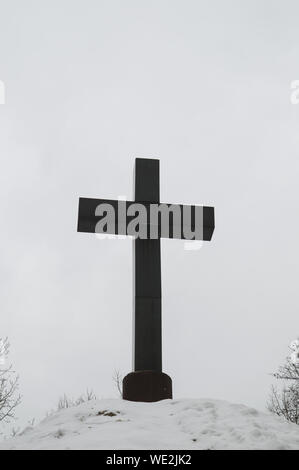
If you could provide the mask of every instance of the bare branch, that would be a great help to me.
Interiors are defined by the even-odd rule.
[[[19,385],[19,377],[14,373],[16,372],[12,369],[12,365],[5,365],[9,351],[10,346],[7,338],[3,339],[0,338],[0,422],[8,422],[15,417],[15,408],[19,405],[21,401],[21,397],[18,393]]]
[[[122,376],[119,370],[115,370],[114,374],[112,378],[115,385],[117,389],[120,396],[121,397],[123,396],[122,389]]]
[[[273,374],[276,379],[285,381],[284,382],[282,390],[280,392],[275,388],[273,386],[271,392],[267,406],[268,410],[277,415],[283,417],[287,420],[296,424],[299,424],[299,363],[293,363],[290,358],[287,358],[285,364],[279,368],[277,373]]]

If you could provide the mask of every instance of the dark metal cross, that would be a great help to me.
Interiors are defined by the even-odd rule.
[[[160,238],[165,235],[161,227],[161,218],[158,223],[158,237],[154,239],[150,237],[151,220],[150,215],[151,206],[160,204],[159,160],[137,158],[135,162],[135,201],[128,201],[124,203],[126,211],[134,204],[139,203],[143,205],[148,216],[147,229],[148,238],[144,239],[135,237],[134,244],[134,300],[134,371],[125,377],[123,383],[123,398],[135,401],[156,401],[172,397],[172,385],[170,377],[162,372],[162,341],[161,318],[161,261]],[[119,216],[117,209],[120,201],[79,198],[78,231],[95,233],[104,214],[98,215],[97,208],[102,204],[111,206],[115,211],[115,222],[109,232],[109,225],[103,226],[102,233],[108,233],[130,235],[129,224],[133,220],[133,215]],[[200,240],[211,240],[214,229],[214,207],[202,206],[201,211],[201,223]],[[179,232],[175,228],[174,219],[170,214],[168,225],[168,238],[179,238],[186,239],[184,221],[182,218]],[[195,212],[198,207],[189,205],[191,229],[195,227]],[[166,204],[174,208],[179,208],[181,212],[187,206]],[[194,235],[193,239],[199,239],[199,237]]]

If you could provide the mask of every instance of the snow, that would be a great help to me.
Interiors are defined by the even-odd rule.
[[[93,400],[78,406],[60,411],[48,417],[35,427],[28,427],[19,435],[14,438],[3,441],[0,445],[0,450],[48,450],[111,449],[116,450],[150,449],[154,450],[165,449],[212,449],[265,449],[286,450],[299,449],[299,427],[269,413],[264,413],[243,405],[208,399],[188,399],[166,400],[154,403],[140,403],[125,401],[120,399]]]

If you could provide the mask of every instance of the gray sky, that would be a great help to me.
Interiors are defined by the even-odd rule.
[[[118,396],[111,379],[115,368],[126,374],[131,370],[132,240],[98,240],[92,235],[76,233],[78,197],[132,197],[134,157],[161,158],[161,202],[216,205],[216,228],[213,240],[198,251],[185,251],[183,241],[162,240],[164,371],[173,376],[174,397],[212,397],[264,408],[272,378],[268,375],[284,360],[289,342],[297,337],[299,257],[298,245],[299,107],[290,103],[290,82],[299,78],[299,2],[266,0],[251,1],[105,0],[0,1],[0,79],[6,83],[6,104],[0,106],[0,210],[1,218],[0,309],[1,313],[0,336],[10,336],[14,366],[20,374],[23,405],[19,412],[21,419],[43,416],[64,392],[75,397],[90,387],[101,397]]]

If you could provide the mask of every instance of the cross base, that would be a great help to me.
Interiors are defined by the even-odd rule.
[[[160,372],[148,370],[150,371],[138,371],[130,373],[123,378],[123,399],[131,401],[142,402],[154,402],[166,399],[172,399],[172,380],[167,374]]]

